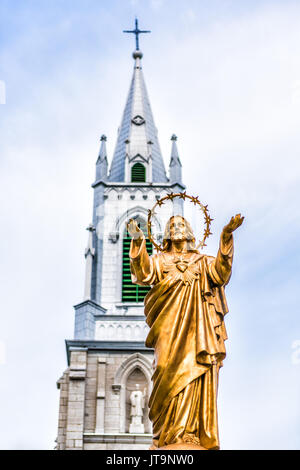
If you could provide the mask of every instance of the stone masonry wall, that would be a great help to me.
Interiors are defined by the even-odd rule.
[[[68,402],[66,437],[66,449],[79,450],[83,448],[84,414],[85,400],[85,383],[86,375],[87,351],[83,350],[75,350],[71,352],[69,379]]]
[[[130,435],[126,425],[126,383],[116,383],[116,374],[120,380],[120,371],[126,371],[126,364],[130,363],[131,371],[134,370],[136,356],[138,361],[145,357],[149,364],[152,360],[152,353],[140,354],[118,351],[111,351],[93,352],[78,348],[70,351],[70,366],[57,383],[60,390],[59,419],[57,446],[57,450],[104,449],[118,450],[125,449],[147,449],[150,445],[142,443],[141,438],[149,442],[150,437]],[[145,422],[145,432],[149,433],[150,429],[149,424]],[[84,437],[85,432],[88,436]]]
[[[69,368],[64,373],[62,377],[57,381],[57,387],[60,391],[59,410],[58,430],[56,450],[65,450],[66,440],[67,414],[68,410],[68,401],[69,379]]]

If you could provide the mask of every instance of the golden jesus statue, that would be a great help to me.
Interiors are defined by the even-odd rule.
[[[144,234],[132,218],[128,224],[128,231],[132,238],[130,252],[132,282],[143,286],[148,285],[152,287],[144,299],[146,321],[150,329],[146,342],[146,346],[154,349],[154,361],[153,388],[149,402],[149,417],[153,424],[153,448],[189,444],[208,449],[219,449],[217,410],[217,394],[219,370],[226,355],[224,342],[227,338],[224,322],[224,316],[228,311],[224,289],[230,278],[233,258],[233,233],[242,223],[244,218],[238,213],[224,228],[220,238],[220,245],[216,258],[201,254],[195,248],[195,238],[190,225],[182,216],[172,216],[166,226],[163,243],[163,251],[150,257],[147,252]]]

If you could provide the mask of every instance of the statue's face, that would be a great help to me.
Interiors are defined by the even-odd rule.
[[[170,237],[171,241],[182,241],[186,240],[186,228],[185,224],[184,219],[178,216],[174,216],[176,217],[173,217],[170,223]]]

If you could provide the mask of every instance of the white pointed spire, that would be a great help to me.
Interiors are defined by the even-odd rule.
[[[130,168],[135,162],[139,161],[146,166],[147,182],[167,182],[167,178],[164,165],[152,112],[144,80],[141,62],[143,55],[140,50],[136,50],[133,54],[134,62],[134,70],[127,100],[119,130],[117,142],[110,170],[109,181],[115,182],[122,181],[126,181],[125,174],[130,175]],[[150,166],[149,159],[149,141],[152,141],[151,150],[152,161]],[[129,166],[126,170],[125,162]],[[130,145],[125,143],[130,141]]]
[[[90,300],[91,298],[91,290],[92,272],[92,268],[93,260],[95,253],[95,249],[93,246],[93,232],[95,231],[95,227],[91,224],[86,228],[89,232],[88,241],[87,247],[85,251],[86,264],[85,279],[84,300]]]
[[[170,162],[169,167],[170,182],[177,182],[181,183],[182,181],[182,174],[181,167],[182,167],[179,156],[177,145],[177,137],[174,133],[171,137],[172,145]]]

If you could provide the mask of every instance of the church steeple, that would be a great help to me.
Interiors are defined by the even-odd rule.
[[[135,33],[137,38],[137,48],[133,54],[134,62],[134,70],[128,96],[119,130],[116,146],[110,170],[109,181],[114,182],[132,182],[132,168],[138,163],[144,167],[145,171],[145,182],[158,182],[162,183],[168,181],[161,152],[156,129],[143,75],[141,62],[143,55],[139,49],[138,34],[149,31],[139,30],[136,21],[136,29],[132,31],[124,31]]]
[[[148,32],[140,30],[136,19],[135,29],[129,32],[135,34],[136,48],[133,54],[134,64],[133,75],[113,157],[109,177],[106,144],[106,136],[102,135],[96,166],[96,180],[92,185],[94,192],[92,224],[88,226],[88,243],[85,252],[85,279],[84,298],[75,307],[75,325],[74,338],[66,341],[69,366],[58,383],[61,393],[57,449],[121,449],[129,445],[131,449],[149,449],[152,439],[152,426],[146,415],[139,429],[131,425],[130,396],[133,384],[139,384],[140,390],[144,390],[145,410],[151,391],[153,352],[144,345],[149,330],[145,322],[143,301],[149,287],[132,284],[130,270],[130,240],[127,236],[127,221],[133,217],[146,232],[148,212],[155,202],[168,194],[181,192],[186,188],[181,181],[181,165],[176,144],[176,136],[172,136],[172,149],[170,167],[170,180],[167,178],[151,109],[144,81],[141,63],[143,55],[139,48],[139,35]],[[164,226],[164,210],[154,221],[156,236],[161,237]],[[183,215],[183,200],[174,200],[174,213]],[[147,253],[152,254],[151,242],[146,238]]]

